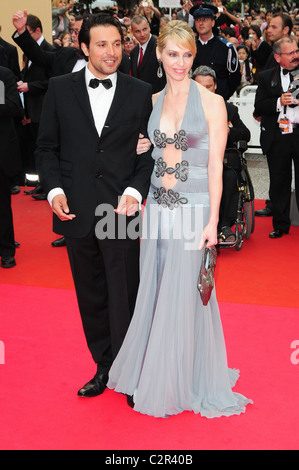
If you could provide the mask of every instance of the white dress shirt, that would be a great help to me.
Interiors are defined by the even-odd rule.
[[[89,70],[88,66],[85,67],[85,80],[88,93],[96,129],[100,137],[111,105],[113,100],[117,81],[117,72],[106,77],[111,79],[112,87],[107,89],[100,84],[96,89],[89,86],[90,80],[96,78]],[[122,195],[128,195],[133,196],[141,205],[142,198],[141,194],[135,188],[127,187]],[[48,194],[47,198],[50,205],[52,205],[52,201],[55,196],[59,194],[65,194],[62,188],[53,188]]]

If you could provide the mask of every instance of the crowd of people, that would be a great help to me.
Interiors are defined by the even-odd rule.
[[[107,386],[126,395],[129,405],[139,412],[163,417],[189,410],[210,417],[243,413],[251,400],[231,391],[239,372],[227,367],[225,347],[215,289],[207,306],[203,305],[196,287],[205,241],[209,247],[233,238],[231,209],[236,197],[230,174],[223,170],[223,156],[226,148],[235,146],[238,140],[250,141],[250,133],[239,117],[237,109],[228,100],[246,84],[257,84],[254,118],[261,121],[261,146],[267,158],[270,174],[269,203],[260,215],[273,215],[273,230],[269,238],[278,238],[288,233],[292,167],[295,162],[295,180],[299,182],[299,108],[290,87],[299,66],[298,33],[298,11],[247,11],[244,18],[237,12],[229,12],[219,0],[206,3],[181,0],[181,7],[169,18],[149,0],[143,1],[132,11],[79,11],[75,0],[53,0],[52,43],[45,41],[41,20],[25,10],[13,14],[13,41],[23,50],[23,67],[17,70],[9,60],[11,48],[0,44],[0,78],[5,86],[5,104],[0,106],[0,117],[6,124],[0,163],[1,191],[0,256],[3,269],[15,266],[15,246],[10,193],[17,193],[27,171],[36,171],[40,183],[27,194],[38,200],[48,199],[53,211],[53,231],[61,236],[53,246],[66,245],[87,344],[97,368],[95,376],[77,391],[80,397],[100,396]],[[144,221],[151,236],[133,237],[128,227],[142,224],[139,208],[146,198]],[[196,221],[195,249],[185,250],[194,228],[181,223],[184,216]],[[107,221],[100,209],[103,205],[114,230],[107,237]],[[125,236],[118,231],[124,226],[127,230]]]

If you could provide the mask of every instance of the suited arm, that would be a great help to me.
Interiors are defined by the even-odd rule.
[[[45,92],[47,90],[48,86],[48,80],[36,80],[34,81],[28,82],[28,92],[32,95],[38,95]]]
[[[21,34],[15,32],[12,37],[16,44],[21,48],[24,53],[26,57],[34,63],[43,67],[47,69],[51,69],[52,67],[56,52],[56,50],[50,51],[43,50],[31,36],[27,29]]]
[[[59,157],[60,153],[60,139],[58,123],[58,118],[55,109],[55,97],[52,79],[50,79],[47,93],[46,93],[42,110],[39,128],[39,132],[35,154],[37,168],[41,183],[46,193],[53,189],[58,187],[63,188],[60,173]]]
[[[254,107],[256,108],[254,112],[255,116],[260,116],[268,114],[275,114],[277,111],[277,101],[278,97],[269,93],[270,86],[266,82],[263,73],[259,75],[259,81],[258,86],[256,92],[255,103]]]

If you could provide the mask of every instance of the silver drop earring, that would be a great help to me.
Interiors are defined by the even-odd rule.
[[[157,71],[157,76],[158,78],[162,78],[163,76],[163,71],[161,63],[161,60],[159,60],[159,65]]]

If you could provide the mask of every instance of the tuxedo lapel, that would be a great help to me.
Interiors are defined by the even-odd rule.
[[[85,68],[84,68],[78,72],[72,73],[72,86],[76,99],[78,102],[80,107],[90,123],[94,128],[96,130],[89,98],[88,93],[86,88],[85,75]]]
[[[270,84],[273,94],[280,94],[281,92],[282,84],[281,86],[280,67],[279,65],[274,71],[274,74],[273,72],[271,73]]]
[[[113,100],[105,122],[104,131],[106,124],[109,128],[109,126],[116,113],[118,113],[122,105],[123,101],[126,97],[130,91],[129,88],[132,84],[124,77],[127,77],[122,74],[123,73],[117,72],[117,79],[116,88]]]

